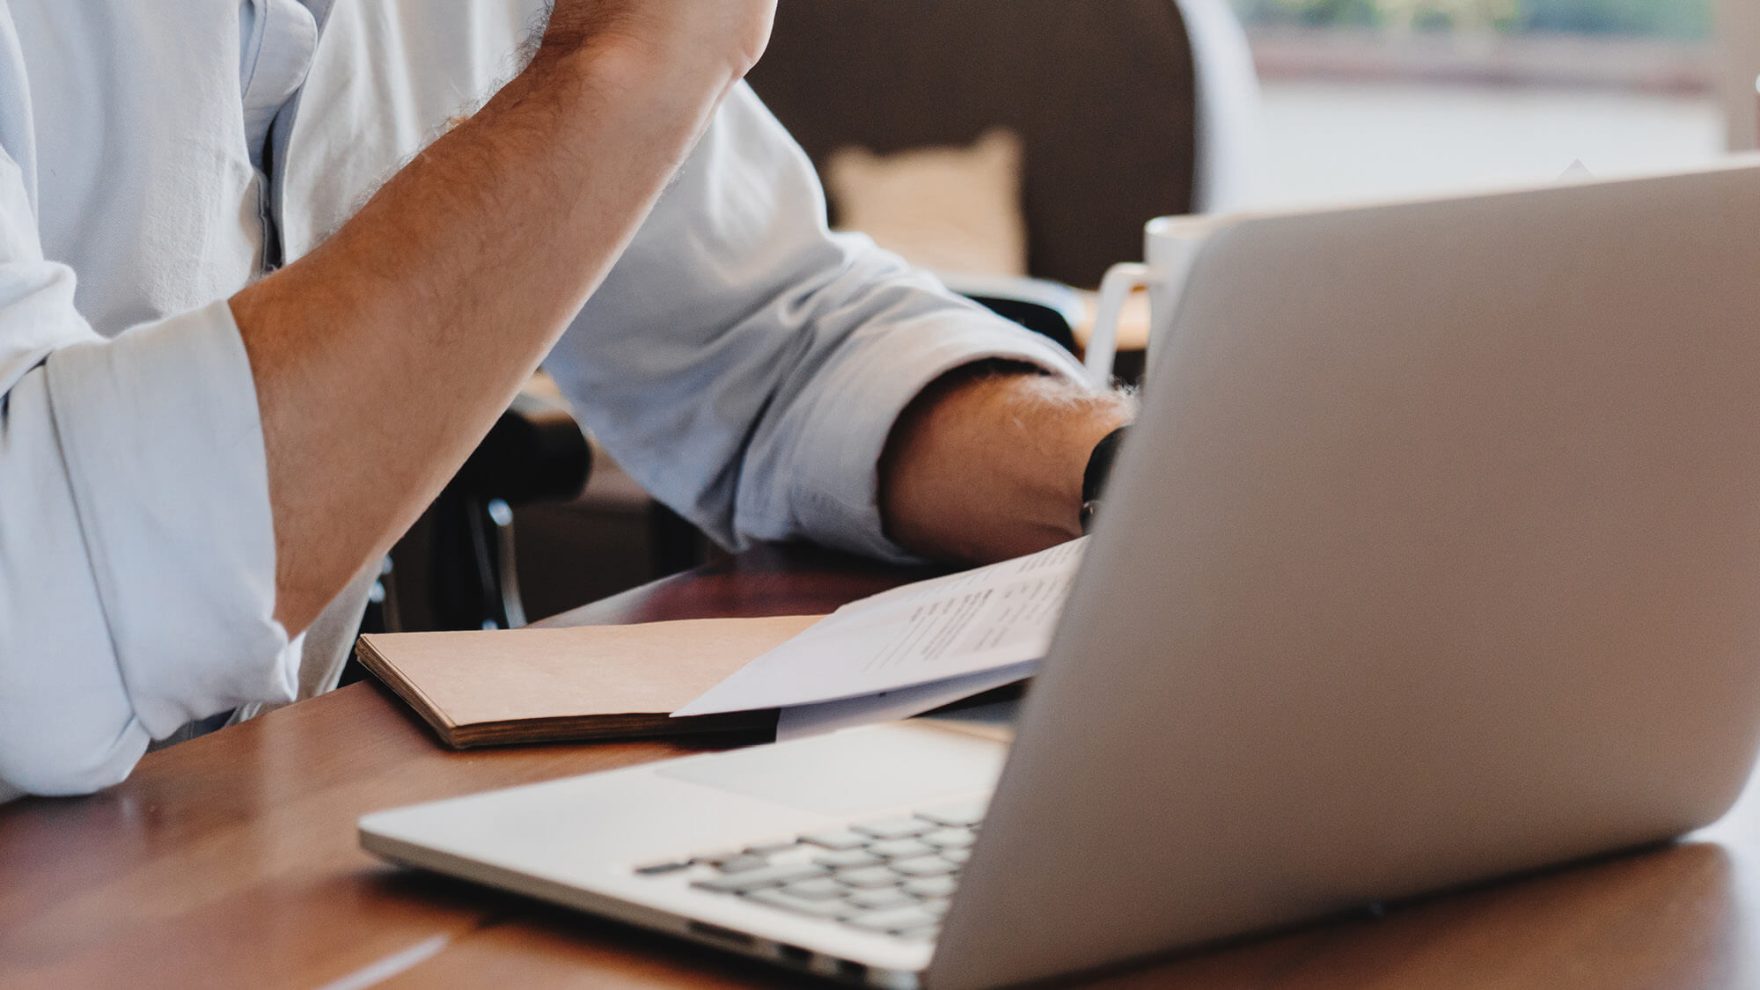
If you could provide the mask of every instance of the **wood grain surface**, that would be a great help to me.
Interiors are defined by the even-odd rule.
[[[788,982],[782,972],[603,921],[380,864],[357,849],[354,820],[374,809],[643,762],[691,751],[658,743],[518,747],[461,753],[447,751],[384,690],[361,684],[147,757],[129,782],[89,799],[23,801],[0,807],[0,987],[288,986],[293,987],[766,987]],[[1131,967],[1085,981],[1106,988],[1384,988],[1429,987],[1760,988],[1760,794],[1753,790],[1720,825],[1683,843],[1395,907],[1383,916],[1341,919],[1281,935]],[[825,610],[924,573],[884,568],[812,549],[762,548],[557,618],[562,624],[611,623],[695,617],[786,614]]]

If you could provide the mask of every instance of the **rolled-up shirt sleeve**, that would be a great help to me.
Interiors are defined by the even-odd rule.
[[[726,546],[765,540],[804,539],[890,560],[907,556],[884,535],[878,503],[878,463],[898,416],[931,382],[957,367],[989,359],[1010,359],[1082,382],[1079,366],[1063,349],[950,294],[934,279],[860,237],[828,232],[822,191],[809,160],[744,85],[733,94],[632,245],[550,358],[547,367],[601,441],[637,481]]]
[[[256,700],[292,700],[297,673],[297,647],[273,619],[275,554],[260,422],[247,356],[225,302],[134,328],[111,341],[98,337],[74,309],[74,273],[42,258],[27,184],[18,165],[0,150],[0,787],[48,795],[92,792],[124,778],[154,738],[167,736],[186,723]]]

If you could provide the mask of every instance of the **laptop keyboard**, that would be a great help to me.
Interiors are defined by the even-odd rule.
[[[984,807],[975,803],[927,810],[912,815],[858,822],[845,827],[736,849],[720,850],[636,868],[638,875],[671,876],[688,870],[692,887],[798,915],[834,921],[865,932],[884,934],[908,940],[932,940],[938,933],[981,823]]]

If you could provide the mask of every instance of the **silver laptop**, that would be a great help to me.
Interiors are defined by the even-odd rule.
[[[360,822],[363,845],[380,855],[859,984],[958,990],[1071,973],[1682,835],[1723,815],[1750,776],[1760,738],[1760,167],[1738,166],[1696,174],[1433,202],[1245,219],[1211,242],[1198,262],[1053,648],[1012,735],[965,721],[922,720],[627,769],[370,815]]]

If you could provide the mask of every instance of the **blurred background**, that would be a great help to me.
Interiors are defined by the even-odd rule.
[[[1140,257],[1142,223],[1154,215],[1333,203],[1553,181],[1577,163],[1599,177],[1697,166],[1753,146],[1760,109],[1760,0],[781,0],[775,39],[751,83],[811,156],[827,186],[829,220],[942,275],[951,287],[1080,352],[1092,313],[1091,291],[1109,264]],[[384,594],[394,614],[369,618],[409,629],[478,627],[543,617],[702,562],[718,552],[618,467],[540,378],[395,554]]]
[[[1247,28],[1263,85],[1264,153],[1254,189],[1261,202],[1272,205],[1417,192],[1548,178],[1578,160],[1597,175],[1700,165],[1752,140],[1754,89],[1752,0],[1731,0],[1720,10],[1714,0],[1234,0],[1233,7]],[[1738,80],[1746,75],[1746,102]]]

